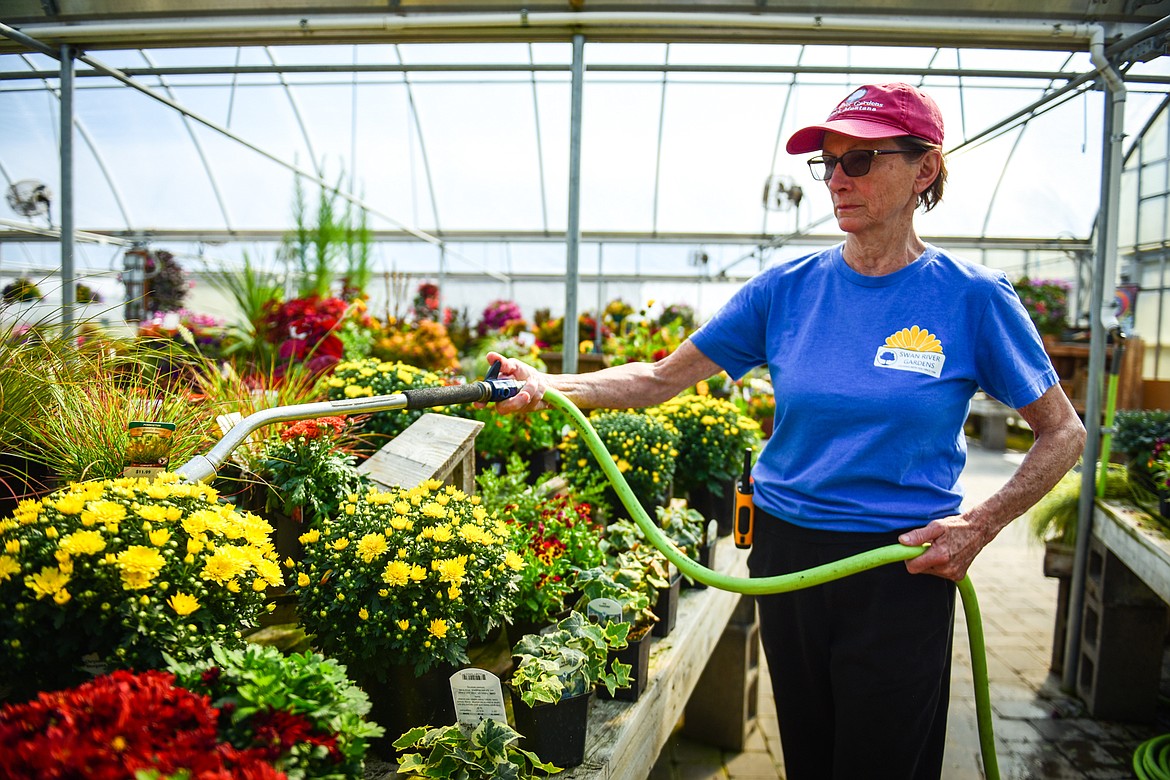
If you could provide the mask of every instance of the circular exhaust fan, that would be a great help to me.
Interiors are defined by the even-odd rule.
[[[48,216],[52,199],[52,193],[48,186],[42,182],[32,179],[24,179],[11,184],[8,188],[6,195],[7,202],[14,212],[26,217]]]

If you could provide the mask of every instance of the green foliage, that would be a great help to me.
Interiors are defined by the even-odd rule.
[[[1160,440],[1170,441],[1170,411],[1158,409],[1154,410],[1117,410],[1114,420],[1114,433],[1112,439],[1112,446],[1114,450],[1125,453],[1140,466],[1144,467],[1151,456],[1156,443]]]
[[[398,773],[411,778],[434,778],[438,780],[526,780],[537,776],[536,771],[552,774],[563,770],[543,762],[534,753],[515,746],[521,735],[510,727],[489,718],[483,721],[468,734],[459,724],[435,728],[423,726],[408,731],[392,744],[399,750],[415,749],[421,752],[403,754],[399,759]]]
[[[181,663],[168,658],[168,667],[182,687],[210,698],[211,705],[221,710],[220,734],[236,748],[246,749],[254,743],[257,727],[273,712],[283,712],[304,718],[312,729],[306,736],[332,745],[318,744],[307,740],[283,747],[287,750],[274,765],[291,780],[355,780],[362,777],[369,739],[383,735],[383,728],[365,719],[370,710],[369,697],[347,677],[345,667],[316,653],[284,655],[274,648],[250,644],[236,651],[213,645],[211,660],[195,663]]]
[[[513,647],[513,657],[516,661],[510,684],[521,696],[522,701],[530,707],[539,702],[555,704],[563,699],[590,691],[599,684],[604,684],[611,695],[618,689],[629,687],[631,666],[616,660],[609,662],[609,651],[625,649],[630,628],[628,623],[607,623],[604,628],[587,620],[581,613],[573,611],[549,633],[524,635]]]
[[[240,312],[242,319],[229,326],[225,340],[224,354],[229,357],[237,356],[249,363],[264,365],[269,364],[274,360],[274,349],[265,331],[265,316],[271,302],[280,302],[283,298],[284,279],[274,270],[261,267],[253,262],[249,254],[244,251],[242,267],[238,269],[229,269],[221,267],[207,267],[205,275],[211,285],[228,296]]]
[[[609,567],[595,567],[579,572],[576,583],[583,595],[574,608],[583,611],[590,600],[601,598],[608,598],[618,603],[622,607],[623,620],[632,623],[635,629],[648,627],[659,620],[651,610],[652,601],[646,590],[625,583],[642,579],[641,571],[622,571]]]
[[[699,561],[700,550],[707,542],[707,521],[698,511],[685,506],[672,505],[657,508],[657,522],[667,537],[692,560]]]
[[[1034,537],[1042,542],[1052,541],[1068,545],[1076,544],[1080,493],[1082,485],[1082,473],[1080,469],[1074,469],[1066,474],[1047,494],[1027,512],[1028,525]],[[1127,468],[1116,464],[1108,465],[1104,498],[1129,498],[1132,494]]]
[[[489,470],[476,477],[480,498],[486,510],[509,523],[513,529],[512,548],[523,560],[513,621],[546,622],[563,610],[565,596],[571,591],[576,569],[599,565],[603,561],[600,549],[601,530],[593,521],[589,494],[551,495],[547,486],[551,475],[542,475],[534,486],[527,483],[527,471],[519,456],[512,454],[503,473],[498,475]]]
[[[491,404],[481,408],[463,407],[458,411],[462,416],[483,422],[484,426],[476,437],[476,450],[479,455],[486,458],[498,458],[511,453],[528,454],[553,449],[561,440],[561,432],[568,423],[568,416],[558,410],[545,410],[523,414],[500,414]]]

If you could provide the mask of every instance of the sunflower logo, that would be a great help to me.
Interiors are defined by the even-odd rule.
[[[885,342],[885,346],[919,352],[931,352],[942,353],[942,345],[938,338],[925,329],[920,328],[917,324],[909,328],[904,328],[888,337]]]
[[[945,359],[941,340],[927,329],[915,325],[897,331],[886,338],[884,343],[878,347],[874,360],[875,367],[918,373],[939,378]]]

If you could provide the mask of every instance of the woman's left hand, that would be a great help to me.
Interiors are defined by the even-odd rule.
[[[900,535],[898,540],[902,545],[912,546],[931,545],[923,554],[906,562],[907,571],[914,574],[930,574],[957,582],[963,578],[975,557],[991,540],[984,528],[974,523],[962,514],[931,521],[927,526],[909,531]]]

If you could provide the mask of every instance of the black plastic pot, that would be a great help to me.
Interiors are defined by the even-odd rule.
[[[409,730],[422,725],[443,726],[456,723],[456,713],[450,687],[450,678],[458,668],[448,664],[442,664],[421,675],[415,675],[413,665],[387,665],[383,681],[362,677],[357,680],[359,685],[367,694],[371,703],[370,719],[385,728],[384,736],[370,742],[381,758],[394,759],[397,753],[392,743]]]
[[[530,707],[522,701],[519,695],[510,689],[516,730],[525,737],[521,745],[536,754],[541,760],[561,768],[573,767],[582,763],[584,759],[589,707],[593,691],[563,699],[557,704],[539,703],[534,707]]]
[[[676,569],[671,578],[669,588],[658,589],[658,596],[652,611],[660,619],[653,626],[652,635],[658,637],[667,637],[673,629],[677,621],[677,614],[682,576]]]
[[[648,677],[649,657],[652,633],[648,626],[637,638],[630,640],[629,644],[625,649],[618,651],[610,651],[609,656],[611,660],[615,659],[632,666],[630,674],[631,684],[630,688],[618,689],[612,697],[605,688],[599,689],[598,695],[603,698],[609,698],[622,701],[636,701],[648,683]]]
[[[735,501],[735,486],[734,479],[721,483],[722,495],[718,495],[712,490],[705,486],[691,488],[688,492],[688,506],[697,511],[707,520],[716,520],[718,525],[718,536],[722,537],[732,535]]]

